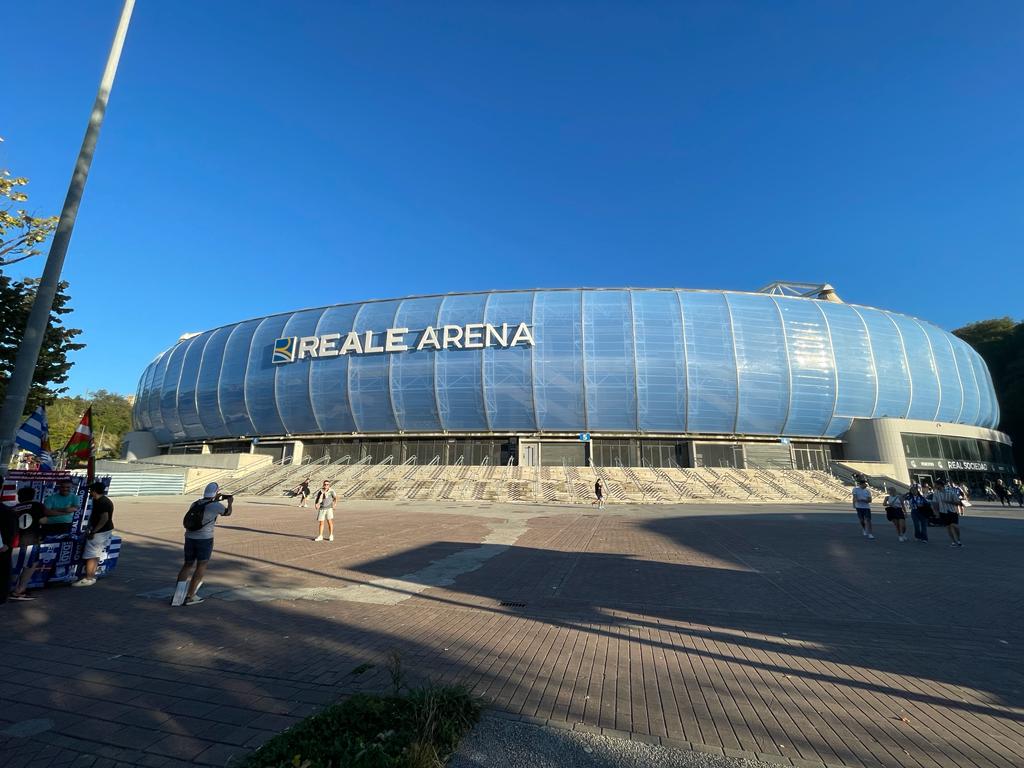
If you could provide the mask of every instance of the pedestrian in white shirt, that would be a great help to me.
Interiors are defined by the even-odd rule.
[[[933,495],[933,506],[939,517],[940,523],[946,527],[951,540],[951,547],[963,547],[960,538],[959,522],[963,506],[963,501],[959,493],[955,488],[948,486],[946,482],[940,479],[936,483],[936,489]]]
[[[860,524],[862,529],[862,533],[865,538],[871,539],[875,538],[872,531],[871,510],[871,506],[872,496],[866,479],[860,479],[852,492],[853,504]]]

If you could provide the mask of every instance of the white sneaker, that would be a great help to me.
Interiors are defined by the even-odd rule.
[[[328,541],[333,542],[334,540],[334,535],[332,534],[328,537]]]
[[[869,533],[865,536],[869,539],[875,539],[875,535]]]
[[[315,542],[320,542],[324,540],[324,537],[321,535],[319,535],[312,540]]]
[[[71,584],[74,587],[87,587],[96,584],[97,579],[93,578],[83,578]]]
[[[868,533],[866,530],[862,530],[862,533],[863,537],[867,538],[869,534]]]

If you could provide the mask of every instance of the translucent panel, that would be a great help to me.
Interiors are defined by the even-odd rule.
[[[786,421],[789,404],[789,372],[785,337],[777,307],[771,296],[733,294],[725,295],[732,314],[739,385],[738,415],[736,432],[744,434],[781,434]]]
[[[132,430],[138,430],[143,429],[141,412],[142,394],[144,390],[146,378],[149,372],[148,364],[140,377],[135,394],[135,399],[132,405],[132,414],[131,416]]]
[[[392,353],[390,374],[392,398],[400,429],[414,431],[439,431],[441,427],[435,390],[435,361],[433,352],[408,352]],[[427,327],[436,327],[441,297],[432,297],[406,300],[401,303],[395,316],[395,328],[409,328],[408,345],[414,345]]]
[[[535,295],[534,310],[534,383],[538,426],[541,430],[577,432],[586,429],[583,383],[581,296],[579,292],[539,292]]]
[[[362,335],[364,354],[349,357],[348,383],[352,411],[357,430],[365,432],[391,432],[397,429],[389,388],[389,355],[382,353],[366,353],[367,349],[384,346],[384,331],[391,326],[399,303],[397,301],[363,304],[356,317],[354,329]],[[372,346],[367,344],[366,331],[373,331]],[[334,359],[318,362],[330,364]]]
[[[909,410],[911,394],[909,373],[907,367],[901,338],[894,324],[885,313],[870,308],[856,307],[855,309],[862,317],[868,330],[878,382],[878,396],[873,417],[884,417],[905,418]]]
[[[732,433],[735,426],[737,398],[735,357],[730,316],[723,293],[679,292],[683,308],[685,351],[687,363],[687,431],[701,433]]]
[[[651,432],[680,433],[686,430],[686,364],[683,341],[682,316],[678,295],[674,292],[662,291],[632,291],[635,332],[638,422],[640,430]]]
[[[978,426],[991,427],[996,425],[996,414],[997,410],[996,401],[986,365],[982,359],[972,347],[968,349],[978,386],[980,401],[979,415],[974,423]]]
[[[897,325],[901,335],[910,369],[911,385],[911,400],[908,417],[913,419],[934,420],[939,404],[939,388],[937,374],[931,352],[930,344],[927,335],[918,323],[911,318],[896,314],[889,314],[890,319]]]
[[[991,402],[990,411],[990,416],[985,426],[992,428],[998,428],[1001,420],[1001,414],[999,405],[990,371],[984,361],[979,355],[977,359],[983,370],[987,384],[987,391]]]
[[[207,435],[200,421],[197,407],[196,396],[199,370],[203,352],[211,334],[207,332],[190,340],[182,365],[177,398],[177,407],[179,416],[185,436],[190,439],[202,439]]]
[[[282,435],[286,431],[277,408],[275,393],[275,375],[279,366],[273,364],[272,357],[275,340],[283,335],[283,331],[289,315],[276,315],[263,320],[255,330],[250,350],[244,388],[246,406],[257,433],[261,435]]]
[[[160,410],[165,429],[170,433],[173,439],[179,440],[184,438],[184,433],[177,409],[177,403],[182,366],[187,349],[191,340],[179,343],[170,350],[168,362],[164,374],[164,383],[160,398]]]
[[[156,364],[155,360],[147,365],[140,379],[139,394],[135,405],[134,428],[143,430],[152,428],[152,422],[148,408],[149,396]]]
[[[261,321],[251,320],[234,326],[225,345],[224,358],[218,389],[219,404],[229,436],[252,436],[257,432],[250,418],[245,402],[244,384],[253,334]]]
[[[853,307],[827,302],[816,302],[817,306],[827,320],[837,372],[837,391],[833,418],[826,430],[826,435],[833,436],[841,434],[850,426],[853,418],[869,418],[874,411],[877,392],[874,362],[867,328],[862,318]]]
[[[963,401],[963,390],[948,335],[937,327],[926,322],[919,322],[929,339],[932,355],[936,365],[940,388],[940,404],[935,420],[942,422],[955,422],[961,410]]]
[[[219,382],[224,359],[224,348],[234,326],[229,326],[213,330],[207,342],[200,363],[196,396],[199,419],[208,437],[219,437],[228,436],[228,430],[224,423],[219,404]]]
[[[482,349],[464,349],[450,348],[435,352],[437,392],[441,421],[446,430],[488,430],[484,408],[482,382]],[[452,325],[462,327],[470,323],[483,323],[485,294],[446,296],[442,302],[439,317],[439,326]]]
[[[798,299],[775,298],[775,302],[781,311],[789,353],[791,396],[788,418],[783,433],[789,435],[821,436],[826,433],[832,415],[836,391],[835,371],[828,331],[823,315],[818,308],[818,302]]]
[[[979,385],[971,359],[972,351],[966,343],[955,337],[950,337],[953,347],[961,381],[963,385],[964,397],[963,408],[957,423],[977,425],[981,406],[981,397]]]
[[[585,387],[588,428],[594,430],[633,431],[637,429],[636,422],[635,361],[633,351],[633,330],[629,292],[625,291],[582,292],[583,322]]]
[[[165,425],[160,407],[164,384],[164,377],[166,369],[172,350],[166,350],[158,359],[155,365],[153,381],[148,400],[148,410],[152,424],[151,428],[158,443],[170,442],[172,435]]]
[[[289,365],[308,366],[310,393],[313,411],[320,430],[326,433],[340,433],[357,431],[352,415],[349,402],[348,368],[352,357],[347,355],[322,359],[297,361]],[[333,306],[324,310],[313,335],[340,333],[342,341],[352,329],[359,305]]]
[[[533,430],[537,429],[534,402],[532,369],[534,352],[532,347],[520,345],[508,348],[488,347],[483,352],[483,364],[485,404],[491,429],[496,430]],[[508,324],[510,334],[522,321],[533,325],[533,292],[497,293],[490,296],[485,309],[485,321],[500,329],[503,324]]]
[[[298,361],[288,364],[281,364],[276,367],[275,382],[275,396],[280,416],[286,433],[291,434],[306,434],[319,432],[319,428],[313,410],[310,392],[310,377],[311,365],[305,361]],[[289,316],[280,337],[298,337],[315,335],[317,324],[325,310],[315,309],[295,313]],[[331,366],[336,366],[338,362],[332,362]]]

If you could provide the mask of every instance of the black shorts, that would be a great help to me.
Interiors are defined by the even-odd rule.
[[[184,562],[189,563],[196,561],[201,562],[205,562],[211,560],[213,549],[213,538],[202,539],[186,538],[184,542]]]
[[[871,512],[870,508],[856,508],[856,512],[859,520],[864,521],[871,521]]]
[[[886,507],[886,515],[888,521],[905,520],[905,513],[902,508]]]
[[[940,524],[944,526],[953,525],[958,525],[960,521],[960,516],[958,512],[947,512],[940,515]]]

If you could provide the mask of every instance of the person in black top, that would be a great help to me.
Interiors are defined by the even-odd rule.
[[[300,497],[300,507],[305,508],[307,500],[310,495],[310,478],[305,478],[293,492]]]
[[[16,528],[16,518],[13,508],[3,503],[0,507],[0,539],[3,543],[0,547],[0,605],[7,601],[10,590],[11,562],[12,549]]]
[[[19,538],[19,547],[23,548],[31,546],[32,550],[20,575],[17,585],[9,598],[18,601],[27,601],[36,599],[27,595],[27,586],[35,571],[39,553],[38,546],[40,541],[41,519],[46,516],[47,511],[44,505],[35,500],[35,490],[30,487],[23,487],[17,491],[18,503],[12,509],[16,528]]]
[[[93,586],[96,582],[95,575],[99,559],[109,544],[113,533],[113,502],[106,496],[104,482],[96,481],[90,485],[88,489],[92,502],[92,510],[89,522],[89,530],[82,557],[84,561],[84,577],[71,585],[75,587]]]

